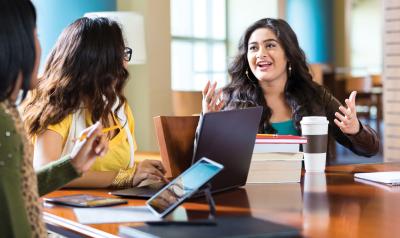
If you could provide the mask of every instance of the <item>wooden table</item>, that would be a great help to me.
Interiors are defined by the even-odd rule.
[[[391,164],[361,165],[329,166],[325,174],[317,174],[305,173],[301,183],[289,184],[251,184],[239,189],[224,192],[213,195],[217,205],[217,215],[249,215],[279,223],[293,226],[302,230],[302,234],[307,237],[394,237],[400,233],[399,219],[400,215],[400,188],[381,185],[371,185],[354,181],[353,172],[362,172],[400,170],[400,162]],[[85,226],[78,223],[71,208],[59,206],[50,207],[46,205],[44,209],[46,222],[86,235],[96,237],[115,237],[118,233],[118,224],[106,224]],[[208,214],[208,205],[203,199],[187,201],[184,205],[189,214]],[[56,191],[45,197],[50,197],[81,193],[109,196],[106,190],[73,190],[69,189]],[[130,199],[128,205],[144,205],[144,200]]]

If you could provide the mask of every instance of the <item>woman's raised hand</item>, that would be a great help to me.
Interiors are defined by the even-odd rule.
[[[89,127],[82,131],[81,136],[84,134],[87,136],[81,140],[77,140],[72,151],[70,155],[72,159],[71,158],[71,163],[74,167],[79,173],[83,173],[89,170],[92,165],[97,157],[105,155],[108,149],[108,141],[105,135],[102,131],[102,127],[100,123],[96,122],[95,124]]]
[[[338,126],[343,133],[353,135],[351,134],[356,134],[359,132],[360,128],[360,124],[357,117],[355,100],[357,92],[353,91],[350,95],[348,99],[344,100],[347,106],[347,108],[342,106],[339,107],[340,112],[335,112],[336,119],[334,119],[335,124]]]
[[[203,113],[213,112],[220,111],[224,105],[224,103],[221,99],[222,91],[222,89],[216,91],[217,82],[211,83],[209,80],[202,92],[203,97],[202,102],[202,109]]]

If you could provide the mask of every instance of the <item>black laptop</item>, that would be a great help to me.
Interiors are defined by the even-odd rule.
[[[246,184],[247,177],[255,141],[263,109],[262,107],[252,107],[252,108],[206,113],[200,118],[197,139],[194,148],[192,163],[197,162],[201,157],[206,157],[223,165],[226,168],[214,178],[211,185],[212,192],[218,192],[242,186]],[[161,183],[157,183],[149,186],[134,188],[130,188],[111,192],[111,194],[120,196],[131,197],[149,198],[159,191],[165,185]]]

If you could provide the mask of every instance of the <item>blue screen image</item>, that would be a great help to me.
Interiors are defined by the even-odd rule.
[[[158,195],[149,201],[149,205],[155,210],[159,213],[162,213],[174,206],[180,202],[192,193],[196,191],[214,176],[219,172],[222,168],[202,160],[200,161],[187,170],[164,188]]]

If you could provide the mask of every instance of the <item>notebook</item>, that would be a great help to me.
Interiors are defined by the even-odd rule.
[[[254,107],[250,108],[207,113],[202,116],[199,122],[199,127],[197,141],[194,147],[194,151],[192,161],[179,161],[180,157],[169,163],[179,163],[192,164],[198,161],[200,158],[205,157],[223,165],[225,167],[223,171],[216,176],[211,185],[212,192],[216,192],[239,187],[245,185],[247,178],[256,136],[261,118],[263,107]],[[159,184],[138,188],[130,188],[111,192],[111,194],[126,197],[133,197],[146,198],[150,197],[159,191],[165,184]],[[191,197],[198,197],[196,194]]]
[[[390,172],[380,172],[360,173],[355,173],[354,176],[355,178],[364,179],[366,180],[384,184],[393,186],[397,186],[400,185],[400,171],[392,171]]]
[[[126,204],[127,200],[116,198],[97,196],[85,194],[76,194],[74,195],[64,196],[48,198],[44,198],[44,201],[51,203],[62,205],[72,206],[79,207],[96,207],[111,206],[115,205]]]
[[[297,229],[289,226],[278,224],[257,218],[253,217],[237,216],[230,217],[216,217],[216,225],[212,226],[208,225],[188,225],[184,226],[171,224],[172,225],[156,225],[130,226],[119,226],[119,235],[122,237],[131,237],[154,238],[160,237],[167,238],[183,238],[224,237],[301,237],[300,231]]]

